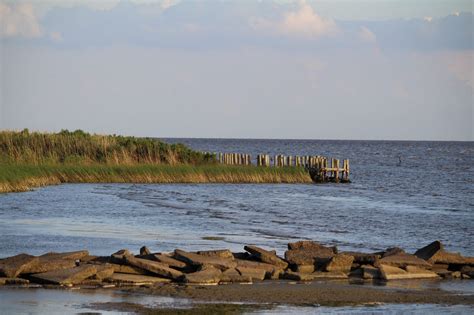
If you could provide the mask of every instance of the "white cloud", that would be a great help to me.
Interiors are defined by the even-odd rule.
[[[358,37],[362,40],[368,42],[375,42],[376,40],[376,36],[371,30],[364,26],[363,25],[360,29],[360,30],[358,33]]]
[[[10,37],[14,37],[18,36],[28,38],[34,38],[42,36],[42,31],[39,22],[32,5],[27,3],[22,3],[15,5],[9,5],[0,3],[0,36]]]
[[[257,29],[272,30],[283,35],[310,38],[314,38],[333,35],[338,33],[338,28],[334,20],[330,18],[326,18],[322,17],[315,12],[311,6],[304,1],[300,1],[297,10],[285,13],[283,19],[277,22],[271,21],[261,18],[256,18],[251,21],[252,26]]]
[[[433,18],[431,16],[427,16],[422,19],[427,22],[431,22]]]

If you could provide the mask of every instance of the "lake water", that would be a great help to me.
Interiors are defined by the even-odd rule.
[[[20,253],[40,254],[50,251],[68,251],[86,249],[97,255],[108,255],[122,248],[128,248],[135,252],[144,244],[154,251],[171,251],[177,248],[192,250],[211,248],[229,248],[235,251],[242,251],[244,245],[251,243],[275,249],[282,255],[288,242],[303,239],[313,239],[329,245],[336,245],[342,250],[378,251],[393,246],[399,246],[411,252],[439,238],[451,250],[474,256],[473,238],[474,222],[474,142],[388,142],[366,141],[248,140],[167,139],[171,142],[182,142],[198,150],[216,152],[238,152],[256,154],[318,155],[351,160],[351,184],[295,185],[174,184],[168,185],[116,184],[72,184],[46,187],[29,192],[0,195],[0,258]]]

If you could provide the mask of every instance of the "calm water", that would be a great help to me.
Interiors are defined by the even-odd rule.
[[[412,251],[436,239],[442,240],[448,249],[474,256],[473,238],[474,224],[474,143],[424,142],[309,141],[287,140],[234,140],[168,139],[173,142],[183,142],[198,150],[206,151],[280,154],[308,154],[351,159],[351,184],[303,185],[219,185],[215,184],[197,185],[74,184],[48,187],[30,192],[0,195],[0,257],[26,252],[36,254],[52,251],[64,251],[88,249],[94,254],[107,255],[121,248],[128,248],[137,252],[140,246],[147,245],[154,251],[171,251],[176,248],[191,250],[207,248],[228,248],[241,252],[244,244],[253,243],[277,249],[280,254],[285,250],[287,242],[302,239],[312,239],[336,246],[343,250],[377,251],[392,246],[399,246]],[[437,306],[409,306],[382,306],[373,310],[385,312],[391,310],[437,313],[451,312],[458,313],[467,310]],[[40,299],[46,308],[56,306],[55,298],[47,301],[27,295],[24,302],[13,302],[9,304],[12,309],[26,307],[27,312],[34,313],[41,309],[33,302]],[[365,309],[343,308],[335,311],[369,311]],[[472,292],[473,287],[470,281],[461,291]],[[71,295],[69,299],[82,301],[83,297]],[[9,290],[0,292],[3,297],[12,295]],[[281,313],[295,313],[289,308],[283,308]],[[309,308],[309,313],[326,310]],[[97,296],[87,301],[96,301]]]
[[[0,195],[0,257],[25,252],[40,254],[44,252],[87,248],[94,254],[108,254],[121,248],[136,250],[144,244],[157,251],[169,251],[178,247],[189,250],[207,247],[241,250],[244,244],[253,243],[271,247],[283,252],[287,242],[302,238],[313,239],[345,249],[373,251],[397,245],[412,251],[436,239],[442,240],[449,249],[474,256],[473,238],[474,224],[474,143],[436,142],[316,141],[286,140],[237,140],[169,139],[174,142],[184,142],[195,149],[207,151],[262,153],[315,154],[351,159],[352,184],[304,185],[215,185],[182,185],[89,184],[52,186],[30,192]]]

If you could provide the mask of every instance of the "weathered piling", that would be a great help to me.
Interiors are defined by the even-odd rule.
[[[309,173],[314,182],[319,183],[331,182],[340,183],[346,183],[350,182],[350,166],[348,159],[342,160],[342,167],[341,165],[341,160],[333,158],[329,159],[325,157],[317,155],[298,156],[277,154],[271,158],[269,154],[257,154],[255,161],[257,166],[262,167],[304,167]],[[252,158],[250,154],[234,153],[214,153],[204,152],[204,153],[215,157],[216,161],[221,164],[230,165],[248,166],[252,165]]]

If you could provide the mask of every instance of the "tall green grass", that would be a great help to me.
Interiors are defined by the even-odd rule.
[[[6,131],[0,132],[0,192],[24,191],[40,186],[64,183],[212,183],[311,183],[310,175],[302,168],[288,167],[281,168],[219,165],[213,156],[196,152],[182,145],[170,145],[157,140],[129,137],[92,135],[79,131],[72,132],[64,131],[55,134],[41,133],[30,133],[26,130],[20,132]]]

